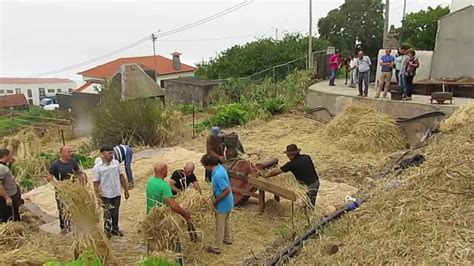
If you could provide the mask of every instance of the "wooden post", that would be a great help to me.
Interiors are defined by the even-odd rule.
[[[259,189],[259,209],[260,213],[263,213],[264,212],[265,204],[265,191],[261,189]]]
[[[193,100],[192,111],[192,121],[193,119],[192,123],[193,137],[192,137],[194,140],[195,136],[195,105]]]

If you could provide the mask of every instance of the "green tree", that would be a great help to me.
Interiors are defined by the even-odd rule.
[[[410,43],[414,48],[422,50],[434,50],[439,19],[445,15],[449,14],[449,7],[445,7],[437,6],[436,8],[428,7],[428,9],[413,13],[407,15],[401,29],[401,38],[403,42]]]
[[[356,42],[361,42],[361,47],[365,52],[371,56],[376,56],[382,45],[383,31],[383,12],[384,6],[380,0],[347,0],[338,8],[330,11],[326,17],[319,19],[318,24],[318,31],[321,37],[326,39],[344,54],[351,53],[355,53],[354,49]]]
[[[236,45],[220,53],[214,58],[206,62],[197,63],[198,69],[195,75],[211,79],[224,78],[235,78],[248,76],[268,68],[294,60],[298,58],[303,58],[287,67],[283,68],[286,73],[275,73],[284,78],[289,73],[288,69],[305,69],[305,61],[303,57],[307,54],[308,44],[308,38],[298,33],[284,35],[282,40],[276,41],[271,38],[263,38],[256,41],[247,43],[243,45]],[[314,51],[326,49],[329,44],[328,41],[315,38],[313,40],[313,47]],[[265,78],[265,74],[273,75],[270,71],[258,77]]]

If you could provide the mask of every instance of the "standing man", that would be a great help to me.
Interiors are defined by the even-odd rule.
[[[410,58],[407,53],[407,50],[410,49],[406,46],[402,46],[400,49],[400,51],[403,55],[403,59],[402,59],[399,77],[400,79],[400,86],[402,87],[403,93],[402,97],[405,99],[407,95],[407,88],[406,83],[407,81],[406,76],[407,78],[406,73],[407,65]]]
[[[307,196],[313,208],[315,207],[317,195],[319,188],[319,177],[316,171],[312,160],[310,156],[304,154],[300,154],[301,149],[299,149],[296,144],[291,144],[286,147],[285,152],[290,160],[289,162],[288,162],[280,168],[276,168],[271,171],[264,176],[265,178],[276,176],[284,172],[292,172],[295,177],[297,181],[307,186],[308,188]]]
[[[382,56],[380,62],[381,70],[381,74],[379,80],[379,85],[376,93],[375,98],[379,98],[382,88],[384,88],[383,91],[383,98],[386,98],[391,82],[393,67],[394,67],[395,59],[391,54],[391,49],[386,49],[385,51],[385,55]]]
[[[339,68],[341,61],[338,50],[336,50],[334,54],[330,56],[329,61],[330,70],[331,72],[329,82],[329,86],[336,86],[335,84],[336,74],[337,76],[337,71]]]
[[[220,128],[216,126],[211,128],[210,133],[210,134],[206,140],[206,149],[207,155],[208,155],[214,158],[219,162],[217,163],[221,163],[225,161],[224,150],[224,144],[223,139],[224,135],[220,129]],[[211,172],[207,170],[206,169],[205,176],[205,181],[207,182],[211,182]]]
[[[216,210],[215,214],[216,220],[216,233],[215,242],[213,246],[207,248],[206,251],[210,253],[217,254],[221,254],[223,244],[231,245],[232,243],[231,230],[229,222],[229,216],[234,206],[233,204],[234,200],[227,171],[223,166],[218,163],[217,159],[206,154],[201,159],[201,163],[205,168],[206,170],[211,171],[212,175],[211,182],[212,182],[213,194],[215,198],[213,204]]]
[[[7,149],[0,149],[0,223],[11,221],[21,221],[21,217],[19,211],[19,207],[22,203],[21,195],[19,186],[16,184],[15,179],[11,172],[9,165],[14,162],[13,152]]]
[[[198,190],[200,194],[202,191],[195,175],[194,174],[195,167],[194,163],[188,161],[182,170],[178,170],[174,171],[169,182],[169,184],[171,187],[173,195],[175,195],[186,189],[192,184],[194,188]]]
[[[121,237],[124,235],[119,229],[118,220],[119,222],[119,209],[121,201],[121,186],[124,190],[125,199],[129,198],[128,186],[125,178],[121,170],[119,162],[113,158],[114,150],[113,146],[105,146],[100,147],[100,150],[102,161],[94,166],[93,171],[93,179],[94,189],[97,195],[101,200],[104,206],[104,227],[106,232],[109,236],[113,235]]]
[[[182,216],[185,220],[189,221],[191,217],[191,213],[180,206],[173,198],[173,194],[170,185],[164,180],[167,176],[168,170],[167,164],[159,162],[154,165],[154,176],[150,177],[147,183],[146,188],[146,204],[147,214],[156,206],[163,206],[168,205],[172,211]]]
[[[358,80],[359,96],[363,97],[367,97],[368,95],[369,77],[371,62],[370,58],[367,56],[365,56],[363,51],[359,51],[358,56],[357,62],[358,76]],[[364,89],[363,91],[362,87],[364,83]]]
[[[354,88],[355,88],[355,86],[357,78],[357,60],[356,56],[352,57],[351,55],[351,60],[349,65],[350,71],[350,82],[351,82],[349,87]]]
[[[116,160],[120,163],[124,162],[125,173],[126,173],[128,184],[129,190],[133,189],[134,185],[134,181],[131,166],[133,155],[133,150],[130,145],[125,145],[121,144],[114,147],[114,153],[113,155],[115,160]],[[95,164],[99,163],[103,160],[100,157],[95,159]]]
[[[69,146],[62,146],[59,151],[60,155],[60,158],[52,162],[50,166],[49,171],[48,181],[52,181],[53,179],[57,181],[63,181],[71,179],[73,176],[78,175],[79,177],[79,182],[84,185],[87,183],[87,175],[81,171],[79,165],[73,158],[73,148]],[[60,226],[61,234],[67,234],[70,230],[70,221],[66,217],[65,207],[60,200],[57,192],[55,192],[55,196],[57,204],[59,215]]]

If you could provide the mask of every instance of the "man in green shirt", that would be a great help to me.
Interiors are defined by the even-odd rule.
[[[146,190],[147,204],[147,215],[156,205],[166,205],[170,207],[172,211],[182,216],[185,220],[189,222],[191,218],[191,212],[184,209],[173,199],[172,191],[170,185],[163,180],[167,175],[168,171],[167,163],[159,162],[154,165],[154,176],[150,177],[147,183]]]

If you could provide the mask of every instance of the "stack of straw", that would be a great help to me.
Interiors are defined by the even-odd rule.
[[[67,210],[67,217],[71,220],[74,231],[77,236],[74,243],[76,257],[83,252],[88,251],[92,252],[98,256],[105,264],[117,264],[111,250],[109,241],[104,233],[101,221],[102,212],[94,193],[85,186],[70,181],[59,181],[54,184],[60,200],[65,206]]]
[[[189,188],[177,195],[176,200],[179,205],[192,213],[192,222],[196,225],[206,225],[214,223],[211,219],[213,218],[212,214],[214,211],[213,202],[211,196],[210,186],[202,183],[202,195],[197,190],[193,188]]]
[[[0,249],[5,250],[3,249],[10,248],[16,248],[23,243],[25,238],[26,238],[27,228],[24,223],[16,222],[9,222],[0,224]]]
[[[474,147],[473,142],[474,122],[472,118],[473,102],[461,108],[441,124],[441,133],[434,136],[422,153],[426,156],[426,162],[419,167],[407,170],[400,176],[401,186],[392,190],[382,184],[373,191],[370,200],[355,212],[349,214],[327,229],[321,235],[320,240],[305,244],[304,250],[294,263],[299,264],[314,262],[316,257],[321,264],[369,263],[374,264],[442,264],[471,265],[474,252],[472,245],[473,241],[474,201]],[[323,254],[322,247],[330,243],[347,243],[340,248],[339,252],[329,257]]]
[[[393,118],[386,114],[379,112],[369,105],[358,103],[353,103],[347,107],[344,111],[333,119],[325,128],[325,133],[330,142],[334,142],[341,148],[356,152],[370,152],[374,153],[395,151],[404,147],[404,138],[398,126]]]
[[[148,214],[142,224],[142,226],[146,241],[150,250],[157,251],[176,251],[176,244],[179,238],[180,229],[183,225],[182,219],[181,219],[176,215],[166,206],[157,206]]]

